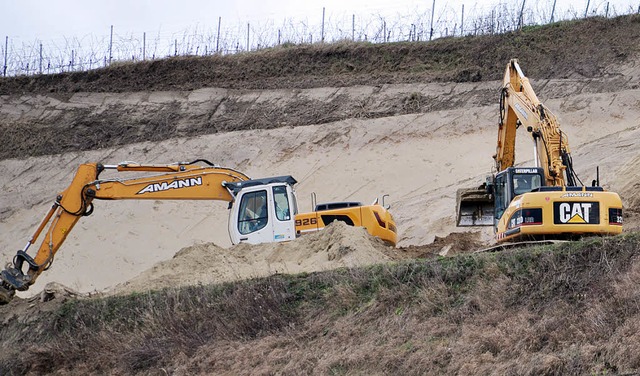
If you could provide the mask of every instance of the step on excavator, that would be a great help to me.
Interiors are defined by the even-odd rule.
[[[497,243],[560,239],[570,239],[586,235],[614,235],[622,232],[622,201],[617,193],[605,191],[599,184],[599,170],[591,186],[585,186],[574,171],[567,135],[561,130],[555,115],[539,101],[515,58],[507,64],[500,96],[500,118],[496,151],[494,156],[496,173],[489,176],[483,184],[476,188],[457,190],[457,226],[493,226]],[[533,139],[535,167],[514,167],[516,130],[523,126]]]
[[[126,162],[115,165],[89,163],[80,165],[69,187],[57,196],[51,208],[25,246],[0,273],[0,305],[9,303],[17,291],[26,291],[36,280],[40,274],[51,266],[56,253],[80,218],[93,213],[93,200],[219,200],[229,202],[228,230],[233,245],[243,242],[254,244],[286,241],[294,239],[303,234],[320,230],[332,221],[342,221],[349,225],[363,227],[372,235],[392,246],[396,246],[397,234],[395,222],[386,205],[377,200],[371,205],[364,205],[359,202],[335,202],[316,205],[313,212],[298,213],[296,194],[293,187],[297,182],[292,176],[281,176],[257,179],[251,179],[239,171],[215,165],[202,159],[193,162],[164,165],[141,164]],[[157,173],[149,176],[121,179],[117,178],[99,179],[99,175],[107,169],[119,172]],[[42,233],[44,237],[34,257],[26,252]]]

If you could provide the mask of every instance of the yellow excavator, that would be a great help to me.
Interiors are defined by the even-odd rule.
[[[590,186],[584,186],[574,171],[567,136],[561,129],[555,115],[540,102],[515,58],[507,64],[500,96],[500,119],[496,152],[494,156],[496,173],[491,176],[478,188],[457,190],[457,226],[494,226],[497,243],[572,238],[584,235],[614,235],[622,232],[622,201],[617,193],[605,191],[599,184],[599,172]],[[533,139],[535,167],[514,167],[516,130],[523,126]]]
[[[25,246],[0,273],[0,305],[11,301],[16,291],[25,291],[33,284],[41,273],[51,266],[56,253],[79,219],[93,213],[93,199],[108,200],[132,199],[145,200],[220,200],[229,202],[229,214],[228,229],[232,244],[245,242],[253,244],[293,240],[302,234],[320,230],[332,221],[342,221],[349,225],[364,227],[372,235],[393,246],[397,243],[397,232],[395,222],[384,203],[375,202],[371,205],[363,205],[359,202],[335,202],[316,205],[314,212],[298,213],[296,196],[293,187],[296,181],[292,176],[282,176],[257,179],[251,179],[239,171],[215,165],[202,159],[193,162],[164,165],[139,164],[128,162],[112,165],[89,163],[80,165],[69,187],[57,196],[51,208]],[[98,179],[103,170],[113,170],[120,172],[157,173],[149,176],[105,179]],[[44,231],[44,237],[34,257],[26,252]]]

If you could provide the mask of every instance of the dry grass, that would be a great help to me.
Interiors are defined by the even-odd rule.
[[[0,329],[4,349],[12,349],[0,369],[1,374],[86,372],[116,374],[174,374],[331,374],[346,375],[375,374],[592,374],[640,372],[639,340],[640,296],[640,261],[636,255],[640,242],[640,234],[612,238],[590,239],[561,246],[524,249],[494,254],[470,255],[294,276],[282,276],[219,286],[199,286],[126,297],[70,301],[26,326],[12,319]]]
[[[637,41],[640,36],[640,15],[630,15],[608,19],[595,17],[577,21],[566,21],[538,27],[528,27],[516,32],[472,37],[439,39],[432,42],[405,42],[374,44],[363,42],[342,42],[271,48],[250,53],[220,56],[194,57],[178,57],[118,65],[97,70],[49,75],[0,78],[0,95],[30,93],[116,92],[170,90],[192,90],[204,87],[218,87],[246,89],[302,88],[332,86],[372,85],[396,82],[471,81],[500,79],[506,61],[515,57],[527,62],[528,76],[540,78],[559,78],[575,74],[587,77],[599,76],[609,64],[623,62],[640,50]]]

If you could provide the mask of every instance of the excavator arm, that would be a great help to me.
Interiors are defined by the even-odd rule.
[[[349,225],[363,227],[371,234],[394,246],[397,241],[397,231],[393,218],[386,208],[378,204],[365,206],[360,203],[331,203],[320,205],[311,213],[298,213],[294,189],[295,179],[288,175],[253,180],[242,173],[232,169],[219,167],[205,160],[198,160],[193,162],[167,165],[148,165],[125,162],[117,165],[105,165],[97,163],[84,164],[79,167],[69,187],[57,196],[51,208],[23,249],[18,251],[13,260],[0,274],[0,304],[7,304],[18,291],[24,291],[34,284],[39,275],[51,265],[55,255],[79,219],[92,213],[94,200],[220,200],[232,203],[237,201],[239,205],[230,205],[228,226],[232,244],[244,242],[251,244],[292,240],[302,234],[320,230],[333,221],[343,221]],[[100,179],[98,175],[106,169],[140,174],[126,179]],[[28,255],[27,250],[42,236],[42,240],[34,256]],[[204,162],[205,167],[197,163]]]
[[[533,90],[528,79],[523,73],[516,59],[512,59],[506,67],[500,99],[500,119],[496,152],[494,156],[497,171],[502,171],[515,165],[515,149],[516,129],[523,125],[530,132],[534,142],[534,159],[537,167],[541,167],[544,172],[547,186],[571,186],[575,185],[574,173],[571,164],[570,150],[566,134],[561,131],[559,124],[555,115],[541,103]]]
[[[180,163],[169,165],[144,165],[132,163],[123,163],[116,165],[104,165],[97,163],[91,163],[80,165],[69,187],[57,196],[51,208],[23,249],[18,251],[13,260],[0,274],[0,304],[7,304],[17,292],[27,290],[36,280],[40,274],[50,266],[56,253],[80,218],[91,214],[93,210],[93,199],[107,200],[114,199],[157,199],[211,200],[233,201],[232,190],[227,188],[228,184],[250,180],[246,175],[235,170],[216,166],[204,160],[199,160],[189,163]],[[120,172],[158,172],[163,174],[152,176],[124,179],[99,179],[100,173],[108,168]],[[33,257],[26,252],[42,234],[43,239]],[[205,162],[207,166],[196,165],[199,162]]]

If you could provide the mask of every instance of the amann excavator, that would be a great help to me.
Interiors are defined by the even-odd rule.
[[[395,247],[397,240],[395,221],[383,203],[379,205],[378,200],[371,205],[363,205],[358,202],[339,202],[319,204],[312,213],[298,213],[297,201],[293,187],[296,181],[292,176],[282,176],[257,179],[251,179],[239,171],[215,165],[205,160],[200,159],[192,162],[163,165],[140,164],[128,162],[112,165],[89,163],[80,165],[69,187],[57,196],[51,208],[23,249],[18,251],[13,260],[0,274],[0,305],[11,301],[16,291],[25,291],[33,284],[41,273],[51,266],[57,251],[80,218],[93,213],[93,200],[116,200],[125,199],[148,200],[220,200],[229,202],[229,214],[228,229],[232,244],[245,242],[253,244],[293,240],[302,234],[320,230],[333,221],[342,221],[349,225],[364,227],[370,234]],[[119,179],[98,179],[103,170],[115,170],[119,172],[160,173],[148,176]],[[44,237],[34,257],[30,256],[27,251],[44,231]]]
[[[540,102],[515,58],[507,64],[500,96],[500,118],[496,151],[494,156],[496,173],[489,177],[479,188],[457,190],[457,226],[494,226],[497,243],[538,240],[572,238],[585,235],[612,235],[622,233],[622,201],[617,193],[605,191],[599,184],[599,173],[590,186],[583,185],[574,170],[567,135],[561,130],[555,115]],[[523,126],[533,139],[535,167],[514,167],[516,130]]]

